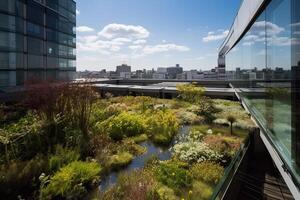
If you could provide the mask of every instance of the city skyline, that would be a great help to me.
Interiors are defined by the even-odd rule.
[[[187,70],[195,69],[200,70],[209,70],[217,65],[216,61],[218,49],[227,34],[232,21],[231,21],[239,7],[240,0],[229,1],[211,1],[207,2],[191,0],[189,4],[179,1],[142,1],[132,0],[124,2],[116,2],[115,0],[99,3],[97,0],[91,0],[88,4],[81,0],[77,0],[77,70],[80,71],[88,70],[93,71],[99,71],[103,69],[110,71],[114,70],[117,65],[124,63],[132,66],[134,70],[146,68],[147,69],[172,66],[178,63]],[[126,12],[130,6],[131,13]],[[227,9],[223,9],[226,5]]]

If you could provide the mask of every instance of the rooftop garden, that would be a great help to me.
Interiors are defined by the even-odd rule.
[[[50,84],[46,83],[38,86],[32,86],[22,102],[12,105],[0,105],[0,194],[8,199],[104,199],[175,200],[180,199],[193,200],[210,199],[216,186],[222,178],[226,169],[245,140],[249,132],[254,126],[248,115],[238,102],[207,98],[204,94],[204,88],[191,84],[178,86],[179,92],[178,98],[169,100],[140,96],[113,97],[107,93],[106,98],[100,98],[89,85]]]

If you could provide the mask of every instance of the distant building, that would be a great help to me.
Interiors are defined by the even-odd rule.
[[[176,65],[175,67],[168,67],[167,69],[168,79],[176,79],[178,74],[182,74],[183,72],[183,68],[179,66],[181,65],[177,64]]]
[[[157,73],[153,73],[153,79],[166,79],[166,73],[159,73],[155,72]]]
[[[189,80],[199,80],[204,78],[204,76],[203,72],[200,72],[196,70],[189,70],[191,71],[187,71],[186,74],[186,79]]]
[[[130,79],[131,77],[131,72],[120,72],[120,78],[126,79]]]
[[[119,75],[120,76],[122,72],[127,72],[131,73],[131,66],[124,64],[121,65],[116,67],[116,71],[117,75]]]

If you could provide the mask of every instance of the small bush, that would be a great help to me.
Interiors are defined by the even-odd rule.
[[[54,199],[58,198],[73,199],[77,199],[82,197],[87,191],[88,186],[97,183],[99,180],[99,175],[101,171],[100,165],[94,162],[87,162],[75,161],[66,166],[62,168],[50,178],[49,183],[42,188],[41,189],[41,199]]]
[[[108,124],[107,131],[110,137],[115,140],[121,140],[126,137],[130,137],[135,136],[141,134],[145,132],[145,123],[141,116],[140,116],[126,112],[122,112],[121,114],[110,119]]]
[[[222,159],[222,155],[211,149],[206,143],[189,141],[187,142],[176,144],[173,148],[174,154],[178,159],[182,161],[191,163],[195,162],[212,161],[219,161]]]
[[[176,87],[178,91],[179,94],[179,98],[185,101],[192,103],[198,102],[203,96],[205,91],[205,88],[197,86],[194,84],[181,84]]]
[[[174,113],[170,111],[165,111],[157,110],[157,111],[145,114],[148,117],[147,122],[147,128],[148,134],[155,143],[166,145],[170,143],[172,140],[173,136],[177,133],[179,125],[178,120],[174,115]]]
[[[107,117],[109,117],[120,114],[120,113],[128,110],[128,107],[123,103],[116,103],[114,104],[109,105],[104,111],[105,115],[105,117],[109,118]]]
[[[193,179],[200,180],[201,180],[209,184],[216,185],[220,180],[223,176],[224,172],[224,168],[218,164],[217,163],[209,162],[202,162],[192,166],[191,171],[191,173],[193,177]]]
[[[229,157],[233,157],[235,154],[240,148],[241,147],[242,141],[240,138],[224,136],[216,135],[208,135],[203,138],[203,142],[204,142],[212,149],[222,154],[225,154],[231,156]]]
[[[24,197],[28,197],[32,196],[33,191],[38,189],[39,185],[39,179],[38,181],[39,176],[43,173],[48,173],[48,161],[46,157],[39,155],[28,161],[13,161],[8,165],[4,165],[0,166],[0,193],[2,197],[5,197],[5,199],[17,199],[17,196],[20,195],[24,198]]]
[[[103,200],[121,200],[119,199],[126,200],[157,200],[157,198],[154,198],[154,192],[157,187],[158,184],[152,171],[152,170],[147,169],[144,169],[140,170],[135,170],[125,174],[124,173],[119,175],[116,185],[112,187],[107,190],[101,195]]]
[[[155,192],[156,192],[157,199],[160,200],[178,200],[179,198],[177,197],[172,189],[165,186],[161,186],[157,188]]]
[[[133,155],[127,152],[123,152],[116,155],[113,155],[110,160],[109,162],[112,169],[116,169],[127,166],[129,164],[130,164],[133,159]]]
[[[52,172],[55,172],[60,168],[74,161],[75,161],[79,160],[80,156],[78,152],[74,150],[66,149],[65,149],[60,145],[56,147],[56,151],[54,155],[50,156],[49,161],[49,167]]]
[[[148,140],[148,136],[145,134],[141,134],[141,135],[130,138],[136,143],[140,143],[145,141]]]
[[[174,163],[163,163],[159,165],[156,171],[156,178],[163,184],[171,188],[175,191],[179,192],[179,188],[186,188],[190,186],[192,181],[192,179],[187,170],[180,167]]]
[[[193,200],[209,200],[211,197],[213,193],[213,188],[210,186],[200,181],[195,181],[193,184],[192,189],[192,193],[190,195],[190,199]]]

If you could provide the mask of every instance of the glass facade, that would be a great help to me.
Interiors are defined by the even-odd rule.
[[[72,0],[0,0],[0,87],[21,85],[27,80],[32,78],[39,79],[52,78],[50,79],[70,78],[75,74],[76,68],[76,35],[75,31],[76,23],[76,3]]]
[[[300,61],[300,2],[297,0],[272,0],[265,8],[261,10],[260,14],[248,30],[239,41],[226,55],[226,73],[231,75],[230,79],[234,79],[241,80],[232,82],[238,93],[260,125],[281,157],[298,186],[300,182],[300,128],[300,117],[300,97],[299,93]]]

